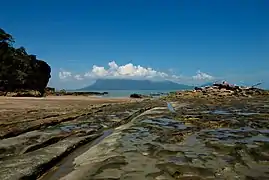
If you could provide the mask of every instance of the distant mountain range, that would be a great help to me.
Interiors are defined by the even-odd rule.
[[[187,90],[192,89],[195,87],[193,86],[186,85],[184,84],[180,84],[170,81],[160,81],[140,80],[118,79],[97,79],[95,83],[91,85],[77,90],[82,91],[94,91],[113,90]]]

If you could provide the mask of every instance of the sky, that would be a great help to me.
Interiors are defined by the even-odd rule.
[[[264,87],[269,87],[269,1],[265,0],[153,0],[82,0],[70,1],[42,0],[38,1],[30,0],[1,1],[0,22],[1,28],[14,36],[16,47],[24,46],[28,53],[37,55],[38,59],[45,60],[52,68],[52,77],[48,85],[58,88],[78,88],[89,85],[99,78],[125,78],[136,79],[169,80],[185,84],[198,84],[220,80],[226,80],[232,83],[247,85],[255,84],[257,82],[262,82]]]

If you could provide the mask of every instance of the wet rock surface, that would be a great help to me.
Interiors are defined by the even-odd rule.
[[[269,140],[268,127],[268,118],[266,110],[262,108],[265,103],[253,100],[249,102],[236,101],[232,102],[223,102],[222,106],[215,104],[206,104],[206,100],[202,106],[196,101],[183,105],[178,102],[171,103],[175,111],[168,110],[168,108],[162,107],[154,108],[147,111],[127,124],[116,129],[113,134],[104,139],[101,143],[90,149],[75,159],[75,170],[61,179],[171,179],[269,179],[268,144]],[[263,112],[256,111],[259,109],[263,109]],[[264,124],[258,128],[257,124]],[[257,112],[257,114],[249,113],[247,112]],[[216,113],[220,107],[220,113]],[[221,113],[223,110],[228,113]],[[233,111],[236,106],[237,111]],[[244,104],[243,108],[240,104]]]
[[[0,159],[0,179],[18,179],[39,177],[43,180],[50,179],[78,180],[89,179],[209,179],[269,179],[269,111],[268,107],[269,97],[212,99],[200,98],[179,98],[166,101],[156,99],[137,102],[108,105],[97,107],[93,113],[85,114],[70,120],[64,121],[12,137],[2,139],[0,143],[1,154]]]
[[[189,97],[210,98],[217,98],[242,97],[249,97],[256,96],[254,97],[261,96],[267,96],[269,95],[269,91],[264,89],[261,89],[254,86],[257,86],[261,84],[261,83],[256,84],[251,87],[238,86],[231,84],[228,83],[224,81],[223,83],[213,83],[212,85],[203,87],[196,87],[192,90],[188,90],[172,92],[168,94],[169,95],[165,97],[166,99],[180,97]]]
[[[50,115],[51,111],[55,112],[55,109],[42,109],[37,109],[33,111],[28,110],[19,116],[19,113],[12,114],[13,109],[8,109],[2,112],[3,118],[11,118],[7,121],[1,120],[1,128],[3,131],[1,132],[0,149],[0,179],[23,179],[31,178],[35,179],[49,169],[56,165],[61,160],[79,147],[93,141],[106,134],[107,129],[117,127],[128,122],[134,117],[146,110],[163,102],[157,102],[155,103],[146,101],[141,103],[133,102],[111,104],[89,105],[78,108],[72,107],[72,109],[68,107],[63,111],[59,111],[57,116]]]

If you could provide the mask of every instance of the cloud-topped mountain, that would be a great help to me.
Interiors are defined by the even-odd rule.
[[[211,81],[215,79],[214,77],[206,73],[202,72],[198,70],[196,74],[187,76],[182,74],[178,76],[172,68],[166,71],[162,71],[149,67],[147,67],[130,63],[119,65],[114,61],[110,61],[107,66],[103,66],[93,65],[88,71],[84,72],[78,72],[74,73],[74,72],[61,69],[59,73],[59,77],[60,81],[51,86],[69,89],[74,89],[74,87],[85,87],[98,79],[118,79],[123,80],[121,79],[136,80],[147,80],[155,82],[158,81],[168,81],[172,82],[177,85],[177,89],[178,87],[177,83],[187,85],[200,85],[206,82]],[[97,80],[97,85],[99,82]],[[171,89],[170,87],[166,89]],[[147,89],[148,88],[142,88]],[[181,89],[181,87],[178,88]]]
[[[175,83],[171,81],[160,81],[140,80],[120,79],[97,79],[95,83],[89,86],[83,88],[78,90],[84,91],[88,91],[105,90],[183,90],[192,89],[195,87],[191,86],[182,84]]]
[[[180,76],[166,72],[159,71],[149,67],[144,67],[139,65],[135,65],[131,63],[130,63],[123,65],[119,65],[114,61],[112,61],[108,63],[108,68],[101,66],[93,65],[92,69],[90,71],[80,74],[72,74],[74,73],[68,71],[62,70],[59,73],[59,78],[62,80],[67,80],[69,79],[83,81],[81,80],[98,79],[132,79],[155,80],[169,80],[178,82],[182,82],[182,80],[189,81],[189,82],[196,81],[206,81],[214,79],[214,77],[206,73],[199,71],[197,71],[196,75],[194,75],[190,77],[185,77],[181,75]]]

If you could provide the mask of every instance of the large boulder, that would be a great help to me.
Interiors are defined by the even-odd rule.
[[[42,96],[51,76],[51,69],[49,65],[44,61],[37,59],[35,55],[28,55],[25,48],[21,47],[17,49],[12,46],[12,36],[7,34],[0,28],[0,91],[5,92],[16,92],[22,90],[28,90],[39,91]]]

